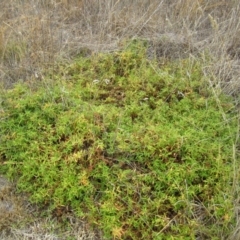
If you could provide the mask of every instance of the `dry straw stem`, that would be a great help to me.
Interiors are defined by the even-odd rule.
[[[1,55],[0,68],[1,79],[8,85],[21,79],[28,80],[37,76],[41,79],[41,74],[46,70],[53,70],[59,61],[69,61],[72,57],[82,53],[82,48],[88,48],[92,51],[111,51],[119,48],[123,39],[140,37],[150,40],[154,49],[165,57],[185,57],[186,53],[195,55],[207,49],[216,59],[218,66],[211,70],[218,73],[221,80],[225,80],[227,74],[230,82],[234,78],[234,89],[238,89],[236,81],[238,73],[236,61],[238,60],[238,40],[239,25],[238,21],[239,13],[239,2],[234,0],[227,1],[211,0],[180,0],[174,1],[164,0],[160,1],[154,0],[120,0],[54,0],[48,1],[40,0],[12,1],[3,0],[0,4],[1,9],[0,22],[0,51]],[[226,70],[225,59],[230,70]],[[220,65],[218,59],[223,59]]]
[[[67,239],[70,235],[73,239],[80,240],[100,240],[101,238],[100,233],[96,231],[90,230],[89,226],[83,221],[75,217],[71,214],[65,216],[67,220],[70,224],[70,226],[67,230],[63,231],[60,224],[56,219],[49,217],[38,217],[41,215],[42,209],[38,209],[38,207],[33,205],[29,203],[27,196],[20,194],[16,193],[16,189],[15,185],[10,183],[4,178],[0,175],[0,239],[9,240],[23,239],[26,240],[35,239],[54,240]]]

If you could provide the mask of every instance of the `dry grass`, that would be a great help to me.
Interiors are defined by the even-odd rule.
[[[60,61],[69,61],[78,54],[105,51],[110,51],[121,48],[124,39],[139,37],[149,40],[150,45],[148,55],[166,59],[173,59],[187,56],[200,57],[205,66],[204,71],[215,87],[220,87],[227,93],[237,97],[240,90],[240,26],[239,22],[240,12],[240,4],[238,0],[137,0],[34,0],[2,0],[0,4],[0,80],[6,87],[10,87],[14,82],[23,81],[40,80],[46,71],[54,71]],[[31,239],[29,236],[40,229],[45,229],[41,226],[47,224],[43,222],[35,223],[24,231],[11,228],[9,236],[16,236],[9,239]],[[237,225],[233,230],[232,239],[240,239],[239,203],[235,196]],[[62,239],[51,235],[41,233],[32,238],[36,239]],[[236,179],[233,188],[234,195],[238,194],[238,169],[236,165],[234,174]],[[235,106],[239,107],[239,102],[237,98]],[[76,239],[92,239],[90,238],[78,238],[76,234]]]
[[[68,61],[75,55],[81,53],[81,49],[86,47],[94,51],[107,51],[119,48],[123,40],[130,37],[140,37],[151,40],[159,55],[163,54],[175,57],[183,54],[201,52],[207,49],[216,59],[217,65],[214,70],[218,72],[221,78],[230,81],[237,76],[238,57],[240,53],[238,40],[239,26],[238,20],[239,12],[239,2],[232,0],[228,1],[210,0],[184,0],[172,1],[166,0],[158,1],[142,0],[138,1],[120,0],[53,0],[49,1],[43,0],[34,1],[29,0],[23,1],[3,0],[0,4],[1,9],[0,22],[0,28],[1,78],[7,83],[11,83],[21,79],[26,80],[36,76],[40,78],[41,74],[45,69],[53,68],[58,60]],[[234,71],[229,72],[228,68],[234,68]]]
[[[28,197],[23,195],[16,192],[16,188],[14,184],[10,184],[6,179],[0,176],[0,239],[9,240],[23,239],[25,240],[36,239],[53,240],[68,239],[69,236],[71,239],[82,240],[100,240],[101,238],[100,233],[96,231],[91,230],[89,226],[82,220],[77,218],[71,213],[66,213],[64,216],[65,226],[67,225],[69,227],[62,227],[63,222],[61,220],[64,218],[56,217],[47,217],[41,216],[42,210],[32,204],[29,204]]]

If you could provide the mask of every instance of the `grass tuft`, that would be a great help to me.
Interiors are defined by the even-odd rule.
[[[4,93],[2,104],[1,142],[0,151],[4,165],[1,170],[6,171],[9,177],[14,178],[18,177],[18,189],[30,193],[32,201],[49,208],[54,216],[60,219],[70,210],[80,217],[85,217],[89,223],[101,230],[104,238],[127,239],[168,239],[171,235],[173,239],[203,237],[212,239],[227,236],[234,221],[232,196],[228,190],[233,181],[232,174],[232,147],[236,132],[237,119],[232,100],[217,89],[212,90],[202,70],[200,61],[189,59],[180,60],[159,66],[159,62],[146,60],[146,42],[135,40],[128,43],[124,51],[107,54],[101,54],[86,58],[79,57],[71,65],[63,66],[55,74],[55,80],[47,79],[35,89],[26,84],[19,84]]]
[[[211,169],[216,169],[213,179],[222,178],[222,186],[216,187],[220,192],[224,185],[227,191],[223,191],[222,198],[227,200],[223,207],[216,198],[210,204],[204,192],[204,199],[198,197],[196,186],[182,180],[181,185],[184,202],[181,214],[176,216],[173,204],[166,202],[168,212],[158,225],[156,240],[176,226],[191,225],[198,239],[212,238],[225,239],[239,239],[239,172],[238,123],[240,78],[239,49],[239,0],[178,0],[174,1],[166,0],[157,1],[141,0],[50,0],[27,0],[23,1],[3,0],[0,3],[0,129],[4,134],[0,139],[4,143],[0,155],[0,172],[11,175],[18,169],[17,175],[22,179],[22,189],[30,190],[27,185],[38,179],[32,189],[46,181],[45,185],[39,188],[39,196],[34,198],[38,201],[46,194],[46,204],[56,211],[57,201],[62,202],[65,210],[66,197],[58,200],[61,191],[57,193],[48,183],[57,178],[56,174],[48,181],[42,175],[53,166],[46,166],[44,159],[50,158],[50,163],[54,162],[58,172],[66,167],[58,165],[62,158],[74,166],[76,159],[85,158],[83,175],[79,181],[88,185],[90,193],[103,186],[91,178],[88,171],[101,161],[94,158],[100,158],[115,175],[112,165],[118,165],[119,157],[124,164],[118,167],[122,170],[136,170],[132,177],[138,177],[140,169],[151,171],[151,164],[141,165],[135,164],[136,159],[151,159],[169,152],[171,160],[180,154],[190,154],[188,149],[182,152],[182,145],[193,139],[191,147],[196,149],[209,138],[203,133],[208,133],[210,139],[215,139],[206,148],[212,159],[221,159],[223,151],[227,156],[217,166],[211,163]],[[127,225],[113,223],[112,230],[101,224],[102,219],[95,218],[101,206],[94,205],[94,212],[87,217],[107,234],[120,238],[132,231],[126,220],[126,210],[121,218]],[[38,167],[31,162],[34,176],[23,172],[23,161],[37,158],[41,151],[47,152],[34,163],[44,162],[41,171],[36,174]],[[168,128],[163,132],[156,132],[156,124],[160,121],[167,122]],[[16,239],[31,237],[31,231],[25,234],[11,228]],[[165,136],[166,145],[156,146],[155,140],[159,139],[158,135]],[[208,124],[215,130],[221,125],[222,132],[213,137],[213,131],[209,131]],[[152,151],[157,147],[166,147],[172,145],[163,154]],[[111,188],[103,189],[115,193],[112,204],[122,191]],[[229,214],[215,217],[215,212],[229,208]],[[145,202],[136,193],[132,202]],[[76,229],[70,232],[77,240],[80,232]],[[189,194],[192,186],[199,200]],[[103,196],[102,192],[97,192],[96,203]],[[221,164],[226,166],[222,174],[218,175]],[[194,136],[191,126],[199,129],[195,134],[201,141]],[[217,147],[210,145],[219,139],[217,158]],[[79,143],[82,153],[75,157],[75,151],[79,151]],[[206,118],[199,119],[204,108]],[[134,163],[130,164],[121,159],[131,159]],[[52,201],[48,200],[54,193],[57,197]],[[186,120],[182,133],[173,129],[181,129]],[[145,152],[141,157],[134,152]],[[185,129],[191,132],[186,138]],[[55,239],[46,233],[45,238]],[[7,235],[0,235],[0,238],[7,239]],[[7,118],[12,119],[9,123],[5,125]],[[153,149],[141,147],[151,145]],[[221,147],[225,140],[227,147]],[[198,121],[207,125],[197,125]],[[178,163],[181,169],[188,170]],[[7,137],[14,129],[17,131]],[[136,39],[142,39],[139,45]],[[178,138],[183,135],[183,142]],[[73,121],[75,125],[67,126]],[[46,138],[48,143],[42,145]],[[134,213],[140,214],[138,208]],[[32,238],[39,237],[33,233]],[[172,135],[167,137],[166,131]],[[101,201],[108,203],[110,199]],[[159,113],[165,113],[160,118]],[[144,183],[149,187],[150,183]]]

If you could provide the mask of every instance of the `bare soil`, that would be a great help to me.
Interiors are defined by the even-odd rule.
[[[63,240],[68,239],[85,240],[97,240],[101,239],[99,231],[95,231],[91,230],[84,220],[79,219],[70,214],[67,217],[68,223],[68,227],[64,227],[57,219],[50,216],[41,217],[41,210],[36,206],[35,206],[28,201],[28,196],[23,194],[18,194],[16,186],[14,183],[10,183],[4,176],[0,176],[0,239],[9,240],[20,240],[18,239],[28,240],[33,239],[38,240],[42,239],[47,240]]]

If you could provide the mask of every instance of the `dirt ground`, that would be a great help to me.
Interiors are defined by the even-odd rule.
[[[27,240],[63,240],[67,239],[82,240],[97,240],[101,239],[99,232],[90,230],[86,223],[82,220],[72,216],[68,216],[69,223],[67,229],[63,229],[57,220],[51,217],[42,217],[40,211],[37,206],[33,206],[28,200],[28,197],[29,196],[17,193],[15,184],[11,183],[4,177],[0,175],[0,239],[9,240],[16,240],[20,239]]]

